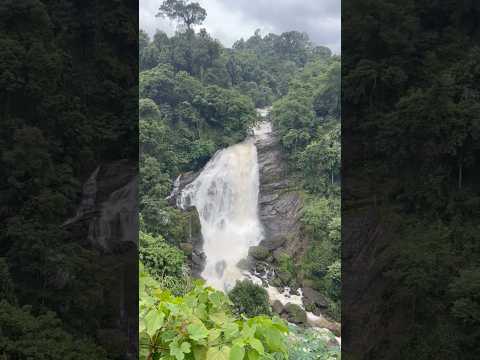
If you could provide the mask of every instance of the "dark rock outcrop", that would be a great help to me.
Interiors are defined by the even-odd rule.
[[[307,316],[305,310],[302,309],[299,305],[291,303],[287,303],[284,308],[284,310],[282,314],[287,321],[292,323],[295,324],[306,324],[307,322]]]
[[[275,300],[272,305],[272,308],[273,312],[279,315],[281,315],[284,311],[284,307],[282,303],[278,300]]]
[[[303,302],[307,310],[312,312],[318,315],[320,311],[326,309],[328,305],[327,299],[319,292],[309,287],[305,287],[303,290]]]
[[[250,256],[256,260],[264,260],[268,258],[269,256],[269,252],[267,248],[263,246],[259,245],[260,246],[254,246],[250,247],[249,252],[249,256]]]
[[[271,251],[281,248],[290,256],[294,256],[301,252],[303,248],[300,233],[300,218],[303,206],[303,202],[299,193],[295,191],[287,179],[287,167],[285,158],[276,133],[273,132],[267,136],[263,136],[256,141],[259,166],[260,183],[259,200],[259,213],[260,219],[264,227],[264,239],[261,245]]]
[[[186,211],[189,219],[189,227],[188,231],[189,233],[188,242],[184,243],[182,249],[188,256],[193,277],[199,277],[204,268],[205,262],[205,256],[203,252],[203,238],[201,232],[201,226],[199,216],[196,208],[192,207]]]

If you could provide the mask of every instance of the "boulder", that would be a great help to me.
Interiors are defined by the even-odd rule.
[[[287,286],[291,283],[292,279],[292,275],[290,272],[286,271],[277,270],[276,275],[277,273],[277,276],[280,280],[282,284]]]
[[[328,306],[327,298],[320,293],[312,288],[308,287],[304,287],[303,290],[303,302],[307,310],[309,310],[313,312],[315,308],[326,309]]]
[[[311,326],[317,328],[327,329],[337,336],[341,336],[341,327],[340,323],[339,323],[329,320],[322,315],[317,316],[315,315],[309,314],[307,317],[307,323]]]
[[[284,307],[282,303],[279,300],[275,300],[272,305],[272,309],[274,313],[279,314],[279,315],[283,313],[284,309]]]
[[[275,277],[272,281],[272,286],[279,288],[282,287],[282,281],[277,277]]]
[[[187,256],[191,256],[193,252],[193,245],[189,243],[181,243],[180,242],[179,247]]]
[[[307,316],[305,310],[300,307],[299,305],[291,303],[287,303],[284,308],[284,311],[286,316],[286,320],[289,322],[296,324],[306,324],[307,322]]]
[[[279,248],[283,245],[285,244],[288,239],[287,236],[283,235],[280,235],[265,239],[264,239],[261,244],[266,248],[271,251],[275,250]]]
[[[269,256],[269,252],[268,249],[263,246],[259,245],[260,246],[256,246],[250,247],[249,251],[249,255],[256,260],[264,260]]]

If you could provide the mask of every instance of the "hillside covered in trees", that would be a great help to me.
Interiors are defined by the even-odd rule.
[[[343,214],[345,252],[342,264],[346,280],[344,291],[345,307],[342,316],[352,335],[342,350],[353,358],[412,359],[477,359],[480,340],[479,296],[480,284],[478,216],[479,212],[479,102],[480,88],[479,7],[477,2],[430,2],[416,0],[402,1],[391,0],[363,2],[347,1],[344,5],[342,33],[343,57],[342,67],[343,121],[343,142],[349,145],[343,156]]]
[[[82,2],[35,0],[5,0],[0,3],[0,104],[1,112],[0,155],[0,357],[8,359],[113,359],[126,354],[128,345],[122,333],[118,342],[117,332],[100,332],[120,317],[107,301],[112,276],[106,257],[87,240],[87,233],[79,240],[62,224],[74,214],[81,200],[82,184],[99,164],[122,158],[136,161],[138,154],[138,132],[136,108],[137,81],[136,52],[138,26],[135,8],[123,2]],[[107,342],[115,343],[115,347],[104,346]]]
[[[263,35],[258,30],[249,39],[240,39],[230,48],[226,48],[203,29],[195,31],[192,24],[200,24],[206,15],[199,9],[197,22],[190,23],[169,8],[168,4],[187,2],[165,1],[160,14],[179,20],[182,26],[172,37],[159,30],[152,38],[140,30],[140,107],[140,259],[143,265],[141,276],[144,280],[141,291],[141,345],[145,359],[155,353],[168,354],[179,359],[197,357],[199,352],[235,354],[234,359],[253,358],[288,355],[284,325],[272,318],[268,297],[258,285],[238,284],[230,296],[204,289],[192,277],[191,261],[192,248],[187,245],[192,235],[191,215],[176,208],[168,200],[176,179],[182,173],[199,171],[218,150],[243,141],[259,119],[255,109],[272,106],[271,117],[283,151],[287,158],[288,175],[301,195],[305,205],[301,220],[302,233],[308,246],[296,259],[285,258],[275,265],[288,278],[281,286],[299,287],[304,282],[321,293],[327,299],[328,315],[338,320],[340,316],[340,124],[340,59],[327,48],[313,45],[306,34],[294,31]],[[182,307],[185,303],[196,304],[183,321],[190,324],[185,334],[170,339],[166,334],[180,325],[170,302]],[[339,354],[312,340],[312,348],[302,356],[306,359],[335,359]],[[225,321],[204,313],[195,307],[207,300],[211,302],[200,306],[211,312],[222,313]],[[155,289],[161,289],[160,302],[155,304]],[[249,325],[263,330],[248,335]],[[241,320],[240,314],[249,314],[249,323]],[[273,329],[278,332],[273,341]],[[297,346],[292,351],[303,351]]]

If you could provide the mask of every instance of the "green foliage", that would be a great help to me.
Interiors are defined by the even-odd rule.
[[[279,133],[281,142],[289,161],[290,177],[296,180],[301,190],[305,191],[305,204],[301,220],[303,233],[308,241],[309,247],[303,258],[298,260],[293,264],[292,259],[286,258],[280,261],[278,274],[285,277],[300,276],[312,281],[315,287],[328,298],[330,314],[339,320],[341,281],[339,264],[340,254],[340,207],[339,203],[340,193],[341,133],[340,118],[340,59],[334,55],[325,57],[318,57],[307,63],[303,69],[294,76],[289,85],[287,94],[273,104],[272,115],[274,126]]]
[[[404,329],[402,342],[395,349],[402,359],[476,359],[478,340],[478,300],[473,293],[477,285],[476,275],[480,251],[478,234],[478,151],[478,101],[474,100],[480,94],[478,40],[464,24],[467,19],[480,13],[474,3],[463,6],[448,2],[433,3],[414,1],[404,3],[373,1],[366,7],[352,1],[345,10],[346,25],[355,23],[355,29],[346,27],[344,41],[348,61],[342,69],[343,103],[350,115],[349,133],[356,135],[349,140],[359,146],[348,158],[348,171],[351,183],[366,184],[365,178],[371,186],[361,190],[363,195],[343,209],[353,215],[375,208],[375,226],[385,232],[377,237],[365,256],[375,258],[375,268],[389,275],[383,291],[368,299],[363,298],[380,317],[383,324],[390,324],[397,310],[408,308],[411,313],[397,324]],[[390,36],[364,37],[357,35],[371,31],[371,14],[375,14],[376,22]],[[384,353],[390,350],[382,338],[368,346]],[[365,280],[375,287],[378,279],[367,272]],[[362,325],[371,315],[358,319]],[[377,39],[375,49],[370,45]],[[413,62],[414,54],[420,54]]]
[[[0,303],[0,327],[2,330],[0,336],[0,347],[2,356],[9,359],[14,359],[25,360],[30,359],[73,360],[108,359],[107,354],[91,341],[74,336],[65,331],[62,322],[53,312],[48,312],[37,316],[33,314],[30,306],[18,307],[3,300]]]
[[[97,251],[80,245],[87,242],[60,225],[76,211],[82,183],[98,164],[111,161],[112,157],[138,159],[138,123],[131,120],[136,118],[137,79],[132,72],[138,55],[132,42],[138,29],[131,7],[125,3],[118,3],[112,7],[110,3],[82,2],[81,6],[68,1],[6,0],[0,3],[0,74],[2,121],[0,167],[1,208],[0,235],[0,298],[9,302],[1,304],[0,356],[9,359],[105,359],[105,354],[92,346],[92,340],[81,340],[79,336],[89,336],[93,340],[98,329],[105,326],[104,319],[118,316],[118,311],[107,306],[104,284],[108,282],[106,258]],[[52,315],[47,311],[55,311],[62,321]],[[24,308],[26,304],[31,305],[31,311]]]
[[[282,144],[289,155],[293,170],[302,170],[306,188],[313,192],[324,192],[339,181],[340,157],[340,111],[339,107],[340,77],[340,60],[336,57],[332,57],[325,60],[318,60],[307,64],[303,70],[291,81],[287,95],[274,103],[272,114],[275,126],[279,132]],[[319,102],[325,102],[320,107]],[[331,100],[325,100],[330,96]]]
[[[303,330],[295,325],[289,325],[291,335],[289,338],[289,358],[297,360],[341,360],[341,352],[339,346],[332,346],[328,343],[335,341],[335,340],[332,334],[321,334],[318,329],[307,329]]]
[[[287,359],[286,335],[288,329],[281,319],[258,316],[250,319],[233,317],[231,310],[231,302],[225,294],[204,286],[200,283],[196,284],[195,288],[183,297],[175,297],[168,292],[159,288],[157,283],[140,267],[140,359],[162,358],[175,360],[192,359],[198,360],[219,359],[258,359],[262,358],[275,359]]]
[[[185,258],[184,254],[177,248],[166,243],[164,239],[160,235],[156,236],[153,236],[143,232],[140,232],[139,241],[140,239],[139,258],[148,270],[150,274],[156,278],[159,278],[166,275],[169,276],[181,276],[182,274]]]
[[[238,281],[232,290],[228,294],[228,296],[232,302],[236,314],[243,314],[248,317],[252,317],[260,315],[271,315],[271,310],[269,302],[269,297],[267,291],[262,287],[248,280],[241,281]]]

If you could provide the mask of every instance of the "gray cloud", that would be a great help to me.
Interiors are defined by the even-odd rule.
[[[214,37],[218,39],[226,46],[231,46],[233,42],[241,38],[247,38],[252,35],[257,28],[261,29],[263,35],[270,32],[277,33],[293,30],[306,32],[315,44],[327,46],[336,53],[340,53],[341,39],[340,35],[341,27],[341,0],[197,0],[207,11],[207,19],[203,25]],[[176,24],[166,19],[156,18],[155,16],[162,0],[140,0],[140,27],[152,35],[157,28],[171,34],[175,31]]]

